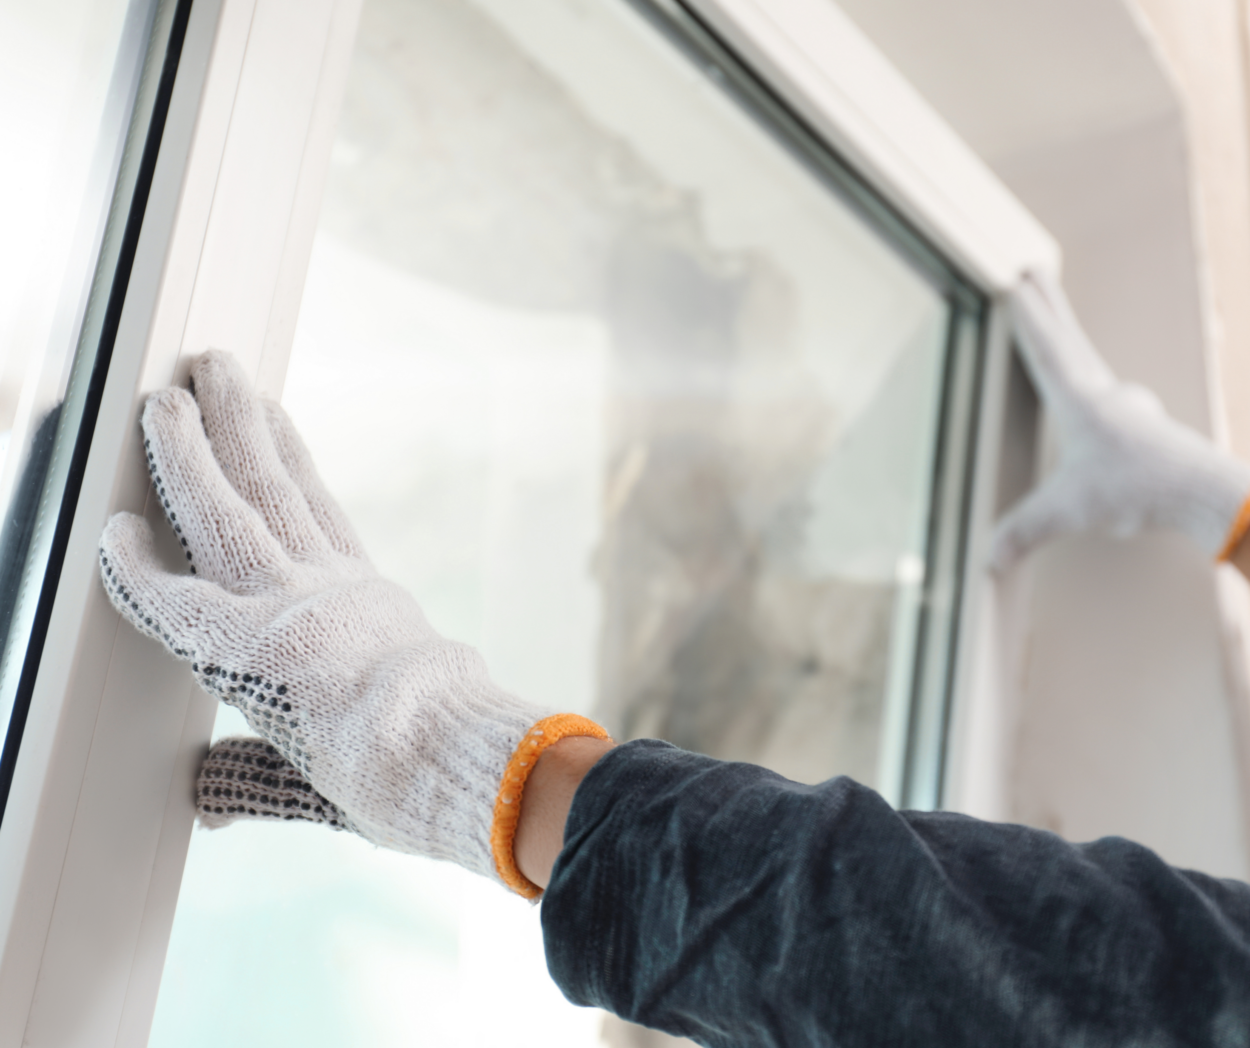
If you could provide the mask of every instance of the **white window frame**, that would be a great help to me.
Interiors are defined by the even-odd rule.
[[[186,359],[213,347],[232,350],[267,396],[281,393],[362,0],[195,0],[145,219],[0,839],[0,1044],[143,1046],[147,1041],[194,816],[192,781],[210,735],[215,708],[179,662],[120,622],[97,580],[97,541],[108,515],[123,509],[160,517],[149,490],[137,420],[146,394],[186,377]],[[1010,357],[1000,297],[1024,268],[1057,269],[1056,242],[829,0],[688,0],[688,6],[992,300],[955,671],[945,806],[980,814],[996,812],[1003,786],[1002,696],[1011,656],[1011,615],[1003,615],[1004,596],[982,568],[995,502]]]

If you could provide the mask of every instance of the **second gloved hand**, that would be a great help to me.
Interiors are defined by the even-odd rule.
[[[1011,306],[1016,339],[1044,404],[1055,420],[1061,445],[1059,467],[1003,519],[995,535],[991,564],[1000,571],[1049,538],[1093,531],[1122,537],[1160,528],[1185,533],[1209,556],[1227,556],[1247,524],[1241,513],[1250,495],[1250,466],[1215,447],[1211,441],[1169,417],[1153,392],[1118,380],[1102,360],[1079,325],[1059,285],[1046,277],[1026,276],[1012,296]]]

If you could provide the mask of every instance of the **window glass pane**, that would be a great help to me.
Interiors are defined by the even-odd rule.
[[[620,739],[655,735],[720,757],[753,760],[810,783],[844,772],[897,796],[904,777],[921,649],[949,650],[950,624],[922,618],[934,576],[935,477],[961,491],[963,476],[938,469],[950,421],[952,333],[966,326],[950,276],[920,247],[872,217],[830,176],[741,98],[728,65],[709,73],[630,4],[571,0],[367,0],[283,399],[381,571],[409,588],[441,631],[480,646],[498,682],[537,703],[597,717]],[[374,850],[359,840],[307,826],[252,824],[194,835],[151,1045],[267,1045],[277,1036],[306,1045],[477,1044],[592,1045],[601,1037],[601,1017],[567,1006],[546,977],[535,911],[459,870]],[[217,735],[247,732],[241,715],[222,709]],[[958,557],[942,566],[949,595]]]
[[[176,69],[178,33],[189,7],[164,0],[56,0],[37,4],[0,0],[0,122],[6,146],[0,177],[0,547],[0,737],[6,738],[0,768],[0,812],[5,802],[57,578],[60,552],[70,521],[100,389],[105,375],[146,196],[146,181],[163,120],[161,72]]]

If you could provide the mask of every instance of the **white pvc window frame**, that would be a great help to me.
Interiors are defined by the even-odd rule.
[[[210,348],[229,348],[267,396],[281,392],[362,0],[195,0],[132,274],[0,838],[0,1044],[145,1046],[194,818],[193,781],[216,711],[181,664],[119,621],[97,580],[97,540],[108,515],[121,509],[159,515],[150,493],[137,420],[146,394],[187,377],[185,360]],[[999,299],[1023,268],[1057,268],[1056,243],[829,0],[687,0],[686,8],[705,22],[971,281],[992,298],[981,400],[950,725],[946,807],[994,815],[1002,795],[1004,669],[1012,657],[1002,595],[981,567],[998,496],[999,458],[1005,432],[1010,353]]]

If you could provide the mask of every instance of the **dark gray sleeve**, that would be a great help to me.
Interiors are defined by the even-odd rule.
[[[876,793],[846,778],[806,787],[754,766],[715,761],[650,739],[615,748],[593,768],[577,792],[542,913],[548,966],[567,998],[718,1048],[905,1046],[1250,1046],[1250,886],[1171,868],[1144,847],[1114,837],[1075,846],[1047,832],[944,813],[895,812]]]

